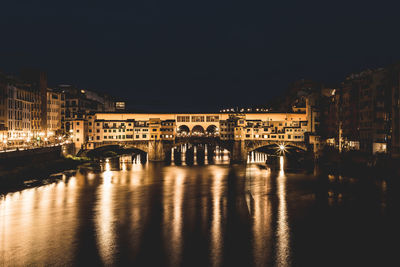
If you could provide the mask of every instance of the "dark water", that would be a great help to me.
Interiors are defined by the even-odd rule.
[[[368,179],[362,182],[349,178],[297,173],[288,173],[283,170],[260,170],[255,164],[241,165],[222,164],[199,166],[165,166],[161,164],[134,164],[118,162],[106,162],[101,173],[79,173],[60,182],[5,195],[0,198],[0,266],[69,266],[73,265],[90,266],[176,266],[398,266],[398,228],[396,194],[386,182]]]

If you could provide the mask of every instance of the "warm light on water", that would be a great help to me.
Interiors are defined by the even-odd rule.
[[[278,206],[277,231],[277,259],[277,266],[290,266],[290,227],[288,221],[287,207],[286,196],[286,178],[284,170],[284,157],[280,155],[280,168],[279,175],[277,178],[277,182]]]
[[[106,171],[102,174],[103,182],[100,189],[98,193],[98,198],[97,207],[95,208],[96,214],[96,224],[97,242],[100,254],[102,261],[105,265],[110,266],[113,264],[113,256],[115,252],[115,229],[113,213],[114,209],[113,200],[114,202],[113,189],[116,188],[112,186],[112,177],[113,175],[110,169],[109,163],[106,163]]]
[[[240,165],[168,166],[161,164],[133,164],[128,160],[104,162],[101,173],[77,174],[56,183],[8,194],[0,198],[0,266],[47,266],[76,265],[97,266],[101,265],[168,266],[285,266],[297,265],[308,266],[320,264],[319,255],[335,250],[350,251],[343,238],[351,238],[353,244],[370,249],[374,248],[375,254],[369,253],[363,257],[378,255],[385,242],[373,243],[359,237],[364,235],[376,225],[380,226],[381,235],[372,237],[379,241],[392,228],[377,218],[391,214],[387,198],[376,197],[377,204],[367,201],[364,208],[354,207],[354,212],[341,211],[350,198],[336,188],[323,187],[321,193],[313,191],[317,184],[314,175],[287,172],[285,158],[281,156],[278,169],[260,169],[257,164]],[[386,182],[377,184],[377,193],[386,195],[391,190]],[[342,182],[346,178],[336,179],[326,177],[328,183]],[[253,154],[254,162],[265,160],[261,154]],[[223,160],[224,153],[221,149],[217,155]],[[352,213],[357,213],[362,223],[357,225],[358,219]],[[355,203],[346,207],[351,211]],[[341,227],[339,231],[335,232],[336,227]],[[329,261],[335,262],[337,256]]]

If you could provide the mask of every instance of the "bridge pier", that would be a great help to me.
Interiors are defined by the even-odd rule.
[[[231,157],[232,162],[237,163],[246,163],[247,161],[247,150],[245,147],[245,142],[241,140],[239,141],[234,141],[233,143]]]
[[[165,159],[164,143],[160,140],[152,140],[148,142],[148,160],[151,161],[164,161]]]

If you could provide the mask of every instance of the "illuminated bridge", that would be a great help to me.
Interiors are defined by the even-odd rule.
[[[312,130],[314,126],[310,122],[308,113],[238,113],[192,114],[169,114],[113,113],[99,113],[89,116],[85,119],[77,119],[72,122],[72,138],[77,148],[94,149],[109,145],[118,145],[128,148],[135,148],[147,153],[150,161],[163,161],[168,154],[186,144],[197,145],[207,145],[212,149],[216,147],[222,148],[229,151],[232,161],[245,162],[250,152],[263,147],[283,144],[305,150],[313,146]]]

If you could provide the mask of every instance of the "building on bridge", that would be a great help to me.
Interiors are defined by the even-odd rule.
[[[186,138],[200,138],[204,137],[216,139],[225,144],[229,144],[233,152],[233,144],[240,143],[241,147],[240,159],[244,159],[247,152],[253,149],[269,144],[290,143],[306,149],[310,142],[308,135],[313,127],[308,122],[308,113],[225,113],[203,114],[162,114],[154,113],[150,114],[134,113],[96,113],[88,116],[86,120],[76,120],[73,124],[72,134],[76,148],[94,149],[102,146],[115,144],[144,147],[153,144],[159,144],[170,147]],[[163,149],[157,149],[161,155],[148,157],[157,160],[163,159]]]
[[[305,116],[297,116],[302,114],[278,114],[270,113],[270,117],[260,116],[259,119],[254,118],[248,119],[246,115],[230,115],[228,119],[219,121],[221,130],[220,137],[223,140],[269,140],[285,142],[284,141],[304,142],[305,134],[308,130],[307,120]]]

